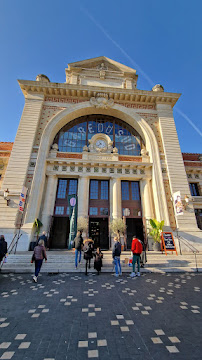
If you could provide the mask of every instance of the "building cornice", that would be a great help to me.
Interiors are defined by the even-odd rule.
[[[120,101],[144,103],[153,105],[161,103],[165,104],[169,104],[173,107],[176,103],[181,95],[182,94],[176,93],[172,93],[157,91],[152,91],[133,89],[125,89],[109,87],[94,86],[80,85],[76,85],[64,83],[52,83],[40,81],[18,80],[21,90],[26,98],[30,93],[42,94],[46,96],[55,96],[63,98],[66,97],[79,98],[84,101],[88,101],[91,97],[95,97],[99,93],[103,93],[107,95],[116,102]]]

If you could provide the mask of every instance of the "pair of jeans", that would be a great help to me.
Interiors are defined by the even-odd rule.
[[[119,275],[119,272],[121,274],[122,273],[121,269],[120,256],[116,256],[114,257],[115,271],[116,275]]]
[[[43,259],[38,259],[40,260],[35,260],[35,276],[37,277],[40,271],[42,265]]]
[[[75,249],[75,267],[79,266],[78,265],[78,253],[79,255],[79,264],[81,261],[81,250]]]
[[[140,255],[138,254],[133,254],[133,263],[132,261],[133,265],[133,272],[135,272],[135,267],[137,261],[138,271],[139,273],[140,271]]]

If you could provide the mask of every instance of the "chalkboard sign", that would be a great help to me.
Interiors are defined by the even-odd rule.
[[[174,240],[172,232],[162,232],[161,237],[162,240],[161,245],[162,251],[165,251],[166,256],[167,255],[167,251],[175,251],[177,256],[177,253]]]

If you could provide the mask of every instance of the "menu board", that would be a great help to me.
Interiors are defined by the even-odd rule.
[[[161,236],[162,242],[162,251],[166,251],[165,252],[167,256],[167,251],[175,251],[177,256],[177,253],[174,240],[172,232],[162,232]]]

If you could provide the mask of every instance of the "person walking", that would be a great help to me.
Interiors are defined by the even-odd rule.
[[[142,244],[143,249],[141,254],[140,257],[140,267],[143,268],[144,268],[144,266],[147,262],[146,246],[145,242],[141,240],[140,240]]]
[[[85,275],[87,275],[87,271],[88,267],[90,270],[90,262],[93,257],[94,243],[92,239],[87,239],[85,240],[84,241],[84,245],[83,249],[84,255],[84,259],[86,260],[85,271]]]
[[[135,236],[133,236],[131,248],[131,250],[133,254],[133,260],[132,265],[133,263],[133,270],[131,274],[130,275],[131,277],[140,276],[140,256],[142,252],[143,249],[141,241]],[[136,263],[136,262],[137,262],[138,271],[136,275],[135,269]]]
[[[79,231],[78,230],[77,235],[74,240],[73,246],[75,249],[75,267],[77,270],[78,266],[78,254],[79,256],[79,264],[81,261],[81,253],[83,245],[83,240],[82,233],[83,232]]]
[[[44,241],[44,245],[47,250],[48,241],[47,236],[45,231],[44,230],[42,234],[39,238],[37,244],[38,245],[40,240],[43,240]]]
[[[7,241],[6,243],[4,235],[0,235],[0,263],[6,255],[7,253]]]
[[[45,251],[44,242],[43,240],[39,240],[38,245],[34,248],[34,252],[31,261],[31,263],[35,262],[35,276],[33,276],[33,281],[36,282],[37,282],[38,275],[40,271],[43,261],[44,257],[46,262],[47,262],[46,249]]]
[[[114,237],[114,244],[112,252],[113,262],[115,266],[115,273],[114,275],[118,277],[120,275],[122,275],[121,265],[120,260],[121,250],[121,246],[120,242],[119,242],[117,237]]]
[[[99,275],[99,273],[101,270],[102,266],[102,262],[103,254],[100,249],[99,246],[96,250],[95,255],[94,253],[95,258],[94,263],[94,269],[97,270],[97,275]]]

